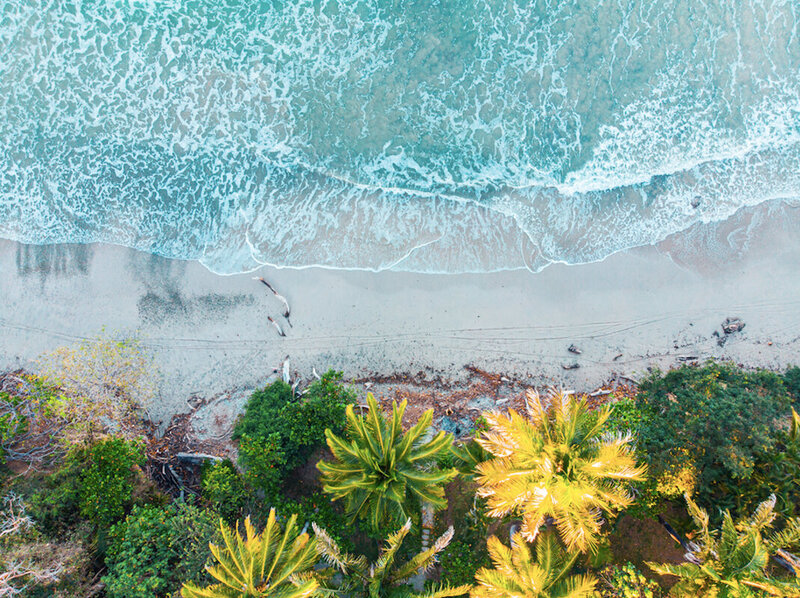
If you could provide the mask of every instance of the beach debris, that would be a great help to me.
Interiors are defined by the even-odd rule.
[[[181,461],[186,461],[195,464],[200,464],[207,460],[216,461],[221,461],[225,460],[221,457],[209,454],[201,453],[195,453],[179,452],[176,454],[176,458]]]
[[[274,326],[281,337],[285,337],[286,335],[285,333],[277,321],[270,316],[267,316],[268,321]]]
[[[312,374],[317,380],[321,380],[321,376],[317,373],[314,366],[312,366]]]
[[[623,353],[619,353],[613,357],[612,361],[616,361],[623,357]]]
[[[568,348],[567,350],[571,353],[578,355],[582,354],[582,351],[579,349],[573,344],[571,344]]]
[[[290,366],[289,355],[287,355],[284,360],[282,366],[282,378],[285,383],[288,384],[290,383]]]
[[[300,378],[298,377],[292,385],[291,388],[293,396],[294,396],[298,393],[296,393],[297,389],[301,382]]]
[[[588,394],[590,397],[594,397],[607,395],[612,393],[614,391],[610,389],[600,389]]]
[[[281,301],[284,306],[284,311],[283,316],[287,321],[290,327],[292,327],[290,320],[290,309],[289,304],[285,297],[278,293],[271,284],[262,277],[253,277],[254,280],[258,280],[268,288],[279,301]]]
[[[718,337],[717,342],[718,346],[723,347],[729,338],[725,335]]]
[[[741,319],[737,317],[728,317],[723,321],[722,325],[722,329],[725,334],[730,334],[741,331],[745,327],[745,323]]]
[[[565,370],[574,370],[580,368],[580,364],[576,363],[571,363],[573,364],[562,364],[561,368],[562,367]]]
[[[693,356],[678,356],[675,358],[679,361],[684,362],[696,361],[700,358],[697,356],[691,355]]]

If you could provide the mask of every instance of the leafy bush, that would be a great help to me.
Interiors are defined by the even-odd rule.
[[[740,492],[736,495],[738,512],[749,512],[772,494],[776,497],[776,511],[787,517],[792,517],[798,514],[800,506],[800,415],[793,410],[792,424],[788,431],[780,429],[775,434],[776,444],[774,450],[758,455],[753,472],[748,483],[740,487]]]
[[[5,452],[3,447],[19,436],[26,432],[28,424],[27,418],[22,414],[20,414],[17,408],[20,402],[19,398],[4,392],[0,392],[0,464],[2,464]]]
[[[613,566],[606,569],[600,575],[601,582],[599,589],[601,598],[656,598],[662,595],[660,586],[656,582],[649,580],[631,563]]]
[[[675,497],[686,491],[720,507],[729,506],[742,488],[742,482],[751,476],[760,455],[770,453],[776,446],[774,423],[789,412],[789,398],[779,375],[763,370],[747,372],[730,365],[713,363],[702,367],[686,366],[663,375],[657,372],[641,384],[636,406],[646,415],[638,429],[640,447],[649,461],[650,470],[663,496]]]
[[[453,540],[445,549],[440,556],[439,560],[441,567],[441,580],[449,585],[454,586],[473,583],[475,574],[480,567],[489,567],[491,563],[483,540],[474,545],[462,540]]]
[[[276,432],[264,437],[252,437],[248,434],[241,436],[239,444],[239,462],[246,468],[245,479],[250,486],[263,490],[266,495],[272,497],[278,491],[284,475],[286,462],[285,454],[281,448],[280,437]]]
[[[652,415],[649,409],[643,409],[641,405],[633,398],[625,397],[613,403],[613,408],[607,424],[608,431],[616,433],[624,433],[629,432],[636,433],[642,426],[649,425],[652,419]]]
[[[177,502],[165,507],[147,506],[134,508],[130,514],[111,529],[105,563],[108,570],[103,579],[109,598],[148,598],[173,595],[185,581],[201,583],[205,580],[204,566],[208,558],[208,543],[217,539],[217,519],[213,514],[190,503]]]
[[[342,507],[338,504],[333,502],[323,492],[315,492],[308,496],[303,496],[296,500],[287,498],[280,499],[275,506],[282,515],[286,517],[297,515],[298,523],[302,525],[313,523],[326,530],[331,537],[336,541],[343,550],[351,550],[355,548],[352,537],[358,530],[357,526],[349,522]]]
[[[51,398],[48,402],[48,415],[60,421],[60,438],[67,445],[85,441],[103,433],[112,432],[129,440],[135,439],[144,432],[141,424],[140,409],[149,405],[156,398],[158,383],[157,370],[152,360],[143,350],[136,339],[114,340],[98,337],[84,340],[71,347],[62,347],[40,357],[38,364],[43,376],[39,382],[50,389]]]
[[[295,400],[290,386],[281,381],[275,382],[264,389],[253,393],[246,406],[244,413],[234,428],[233,438],[240,441],[240,464],[248,470],[257,469],[254,475],[254,484],[265,489],[274,488],[276,480],[283,479],[289,471],[305,463],[315,449],[325,444],[325,429],[328,428],[340,435],[345,429],[345,407],[355,401],[355,392],[341,384],[342,373],[330,371],[309,387],[304,397]],[[269,458],[258,454],[263,450],[269,451]]]
[[[87,457],[88,465],[80,477],[79,502],[81,515],[87,518],[99,528],[106,528],[121,518],[130,505],[133,490],[134,468],[143,464],[144,458],[141,446],[121,439],[113,438],[98,442],[88,450]]]
[[[80,477],[85,468],[85,462],[78,456],[73,455],[69,458],[65,459],[63,465],[51,474],[39,474],[30,477],[27,481],[31,486],[28,503],[29,512],[44,533],[51,537],[61,537],[81,522],[80,503]],[[82,450],[80,456],[85,454]],[[22,491],[26,490],[23,486]]]
[[[782,377],[784,384],[795,406],[800,406],[800,367],[794,366],[789,368],[788,368]]]
[[[250,495],[250,491],[243,477],[229,460],[213,463],[207,462],[203,465],[201,485],[202,495],[211,505],[216,512],[231,524],[238,518]]]

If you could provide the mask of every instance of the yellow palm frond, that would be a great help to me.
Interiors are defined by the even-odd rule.
[[[632,500],[627,484],[644,479],[646,467],[637,464],[633,448],[633,439],[629,434],[609,435],[603,431],[610,412],[608,407],[592,414],[584,401],[571,394],[554,392],[545,399],[533,390],[526,394],[526,417],[511,409],[505,414],[495,412],[484,414],[489,428],[476,442],[494,457],[476,466],[476,480],[479,484],[478,495],[487,499],[488,512],[491,517],[504,517],[515,512],[523,518],[523,534],[530,539],[537,536],[537,528],[548,518],[554,519],[562,537],[569,547],[585,551],[595,548],[603,513],[611,514],[629,505]]]

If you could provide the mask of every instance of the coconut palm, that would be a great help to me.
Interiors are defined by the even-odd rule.
[[[345,498],[346,510],[352,521],[358,517],[365,518],[376,531],[386,521],[399,524],[408,519],[417,502],[427,502],[437,509],[446,507],[443,486],[458,473],[453,469],[438,469],[435,457],[448,451],[452,441],[452,435],[440,431],[429,440],[424,440],[432,420],[432,410],[426,411],[417,423],[404,434],[402,428],[402,418],[408,402],[404,401],[398,406],[394,401],[390,420],[381,412],[372,394],[367,395],[369,414],[365,417],[355,415],[351,404],[346,411],[350,441],[344,440],[326,429],[327,443],[336,461],[331,462],[321,461],[317,466],[322,473],[321,480],[325,491],[333,496],[333,500]]]
[[[552,533],[539,534],[536,543],[536,560],[534,561],[530,548],[521,534],[517,533],[513,538],[511,548],[506,547],[495,535],[489,538],[487,546],[494,568],[480,568],[475,577],[477,583],[470,592],[470,598],[587,598],[594,595],[596,579],[589,575],[568,575],[579,553],[567,554]]]
[[[211,552],[218,564],[207,567],[207,571],[217,580],[216,584],[203,588],[188,583],[184,585],[181,591],[182,598],[255,598],[259,597],[306,598],[318,592],[319,584],[310,570],[319,559],[316,549],[316,542],[305,533],[297,534],[295,514],[288,520],[283,533],[272,508],[264,532],[257,534],[248,516],[244,523],[246,538],[220,520],[220,528],[224,546],[209,544]]]
[[[647,563],[658,574],[676,576],[679,580],[672,590],[671,595],[682,597],[708,596],[715,598],[742,598],[771,596],[800,597],[800,561],[786,550],[800,541],[800,518],[790,519],[779,533],[771,531],[776,517],[774,495],[759,505],[751,518],[734,522],[728,510],[723,513],[721,530],[709,530],[709,515],[686,495],[688,510],[698,529],[698,543],[692,543],[685,557],[689,562],[676,565]],[[776,556],[795,571],[795,578],[779,579],[770,576],[766,571],[770,556]]]
[[[630,434],[620,435],[604,434],[603,429],[612,409],[608,406],[591,413],[585,402],[563,392],[553,393],[546,407],[536,392],[528,391],[526,398],[527,419],[512,409],[507,415],[495,412],[483,414],[490,428],[477,441],[494,457],[477,466],[478,495],[486,497],[490,516],[503,517],[512,513],[521,515],[523,522],[520,531],[526,539],[533,540],[547,519],[553,521],[568,550],[596,551],[603,513],[610,514],[631,504],[633,500],[628,487],[630,482],[642,480],[647,469],[643,466],[637,466]]]
[[[432,547],[417,554],[404,564],[395,566],[395,559],[404,539],[411,529],[410,518],[397,532],[389,536],[377,560],[370,564],[363,555],[356,556],[342,551],[336,542],[322,529],[312,522],[317,541],[317,548],[322,558],[342,573],[343,580],[338,592],[353,598],[385,598],[390,596],[394,598],[444,598],[466,594],[470,589],[469,584],[455,587],[439,586],[422,593],[415,592],[408,582],[416,573],[429,571],[437,561],[437,555],[446,548],[453,536],[453,527],[449,528],[442,536],[437,539]]]

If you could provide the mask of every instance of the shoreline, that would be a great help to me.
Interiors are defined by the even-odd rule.
[[[800,276],[800,210],[779,201],[742,211],[724,223],[696,226],[659,244],[616,254],[601,262],[574,266],[555,264],[538,273],[515,270],[484,274],[439,275],[318,269],[296,270],[263,267],[255,273],[216,276],[199,263],[168,259],[109,244],[33,246],[0,240],[0,369],[32,368],[36,356],[73,342],[98,336],[136,336],[160,368],[161,401],[153,408],[154,419],[163,421],[188,410],[187,399],[248,390],[264,384],[289,356],[291,376],[307,380],[331,367],[343,371],[346,380],[421,372],[432,378],[466,380],[466,365],[535,385],[555,384],[580,391],[598,387],[615,375],[636,379],[650,367],[666,368],[688,361],[711,358],[778,370],[800,361]],[[264,276],[291,304],[293,329],[281,317],[282,307],[252,275]],[[744,330],[724,335],[720,324],[728,317],[743,318]],[[279,337],[266,316],[278,320],[288,336]],[[582,354],[567,351],[573,343]]]

